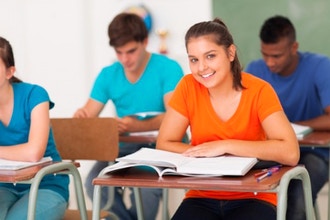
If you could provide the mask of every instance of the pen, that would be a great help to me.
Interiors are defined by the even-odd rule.
[[[264,175],[266,172],[267,174],[268,169],[264,169],[259,172],[254,174],[255,177],[258,177]]]
[[[267,172],[266,173],[262,175],[257,178],[257,182],[258,182],[266,178],[267,177],[272,175],[272,172],[269,171]]]
[[[281,166],[282,165],[278,165],[270,168],[266,171],[264,171],[264,170],[260,172],[255,174],[255,176],[259,177],[257,179],[258,182],[266,178],[267,177],[271,176],[272,174],[278,171],[279,171],[279,170]]]
[[[254,174],[255,177],[258,177],[263,175],[269,171],[272,171],[273,172],[278,170],[282,165],[278,165],[271,167],[267,169],[263,169],[259,172]]]

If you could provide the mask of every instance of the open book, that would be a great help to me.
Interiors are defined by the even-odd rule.
[[[292,126],[296,134],[298,140],[302,139],[304,137],[312,132],[314,130],[311,127],[297,124],[293,123],[291,123]]]
[[[144,112],[136,113],[132,115],[128,115],[131,117],[134,117],[140,120],[143,120],[151,118],[156,116],[160,114],[162,114],[165,112],[161,112],[153,111],[151,112]],[[130,132],[129,135],[132,136],[144,136],[157,137],[158,135],[158,130],[151,130],[153,131],[136,132]]]
[[[132,136],[144,136],[153,137],[157,137],[159,132],[158,130],[151,130],[153,131],[138,132],[130,132],[129,135]]]
[[[142,112],[136,113],[132,115],[128,115],[131,117],[134,117],[140,120],[148,119],[156,116],[160,114],[162,114],[165,112],[161,112],[154,111],[150,112]]]
[[[0,159],[0,170],[17,170],[25,168],[36,165],[49,162],[53,160],[52,159],[51,157],[45,157],[40,160],[41,161],[35,162],[30,162],[16,161],[12,160]]]
[[[157,172],[159,176],[168,175],[174,175],[197,176],[204,177],[228,175],[233,176],[243,176],[257,163],[257,159],[248,157],[227,156],[195,158],[183,156],[182,154],[155,149],[146,148],[142,148],[134,153],[115,159],[119,162],[105,168],[102,173],[106,173],[130,167],[145,166],[152,168]]]
[[[140,112],[132,115],[128,115],[131,117],[134,117],[140,120],[144,120],[147,119],[152,118],[160,114],[162,114],[165,112]],[[149,131],[131,132],[128,134],[131,136],[142,136],[157,137],[158,135],[158,130],[153,130],[155,131]]]

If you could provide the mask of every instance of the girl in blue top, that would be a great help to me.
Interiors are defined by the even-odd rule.
[[[15,66],[13,52],[10,43],[5,39],[0,36],[0,158],[4,159],[35,162],[46,156],[52,157],[53,161],[60,161],[61,159],[56,147],[50,127],[49,111],[54,105],[50,100],[47,92],[43,87],[22,82],[14,76]],[[38,192],[38,197],[36,207],[36,219],[58,220],[62,218],[67,207],[68,199],[69,195],[68,190],[69,179],[67,175],[51,175],[46,176],[41,183]],[[30,184],[22,184],[0,183],[0,219],[13,220],[23,220],[27,219],[28,200]]]

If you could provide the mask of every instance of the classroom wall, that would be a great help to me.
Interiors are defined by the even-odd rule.
[[[264,20],[271,16],[279,14],[289,17],[295,26],[300,50],[307,51],[311,51],[324,54],[330,56],[330,46],[329,42],[330,36],[330,12],[330,0],[279,0],[275,1],[269,0],[251,0],[247,1],[235,0],[225,1],[227,0],[212,0],[212,16],[222,18],[228,26],[239,49],[239,57],[244,66],[253,59],[259,58],[261,57],[259,47],[259,31]]]
[[[153,27],[150,33],[149,45],[148,50],[157,53],[160,41],[155,31],[160,28],[168,29],[167,43],[169,52],[169,56],[179,61],[185,72],[189,72],[184,44],[184,34],[191,25],[202,20],[209,20],[211,16],[211,0],[114,0],[28,0],[1,0],[0,15],[0,35],[8,39],[12,44],[16,60],[17,71],[16,75],[26,81],[39,84],[46,88],[55,104],[55,108],[50,111],[51,117],[71,117],[78,107],[82,106],[86,101],[95,78],[101,68],[115,60],[115,54],[108,44],[107,29],[108,25],[114,16],[129,7],[142,4],[149,9],[153,19]],[[102,112],[102,116],[111,116],[115,114],[112,103]],[[184,9],[189,7],[189,11]]]
[[[14,49],[17,69],[17,75],[26,81],[40,84],[48,90],[52,99],[56,105],[51,112],[51,116],[71,117],[75,110],[84,104],[96,76],[102,67],[116,59],[113,50],[108,46],[107,27],[112,18],[129,6],[143,4],[149,9],[153,18],[153,28],[150,34],[150,40],[149,49],[154,52],[158,52],[159,39],[155,32],[159,28],[165,28],[169,30],[167,41],[169,56],[179,61],[185,72],[189,72],[183,40],[185,31],[194,23],[217,16],[223,19],[230,29],[238,46],[238,53],[243,65],[253,59],[260,58],[258,32],[262,23],[267,17],[277,14],[282,14],[291,18],[297,29],[297,36],[301,50],[308,50],[330,55],[330,45],[328,41],[330,34],[328,30],[330,23],[330,0],[280,0],[276,1],[266,0],[251,0],[247,1],[233,0],[229,1],[223,0],[102,0],[95,1],[91,0],[83,1],[79,0],[1,0],[0,15],[0,35],[10,40]],[[103,111],[102,116],[115,115],[112,103]]]
[[[107,29],[109,23],[115,15],[131,6],[143,4],[150,11],[153,21],[153,27],[150,33],[148,49],[153,52],[158,52],[160,40],[154,31],[160,28],[168,29],[168,36],[166,40],[169,52],[168,56],[178,61],[186,73],[189,72],[184,43],[184,34],[191,25],[197,22],[211,19],[211,0],[84,0],[0,0],[0,36],[7,38],[12,44],[16,61],[17,71],[16,75],[25,81],[42,85],[46,88],[55,104],[55,108],[50,111],[51,117],[71,117],[77,109],[84,104],[88,96],[95,78],[102,67],[111,63],[116,59],[113,50],[108,44]],[[169,207],[172,215],[182,198],[185,191],[179,190],[171,190]],[[94,162],[91,161],[83,161],[80,169],[83,181]],[[100,116],[114,116],[115,112],[112,104],[110,102]],[[76,208],[74,196],[72,194],[70,202],[70,208]],[[87,206],[91,209],[91,201],[87,198]],[[71,185],[71,193],[74,190]]]

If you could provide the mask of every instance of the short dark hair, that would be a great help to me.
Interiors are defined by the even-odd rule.
[[[109,25],[108,30],[109,42],[110,46],[117,47],[118,47],[122,46],[131,41],[142,42],[148,37],[148,32],[145,24],[141,17],[133,13],[128,13],[125,12],[118,14],[112,21]]]
[[[185,36],[185,41],[186,49],[188,43],[191,38],[197,38],[203,36],[209,35],[213,36],[214,41],[217,45],[222,46],[227,50],[232,45],[234,45],[234,41],[232,36],[224,22],[220,18],[216,18],[212,21],[208,21],[197,23],[191,27],[190,27]],[[244,88],[241,82],[241,74],[242,68],[236,52],[235,57],[231,65],[231,70],[233,74],[233,87],[236,89],[240,89]]]
[[[291,21],[286,17],[280,15],[276,15],[267,19],[262,26],[260,32],[259,36],[262,42],[267,44],[280,42],[279,41],[283,38],[288,38],[291,42],[295,42],[296,40],[296,34],[295,29]]]

